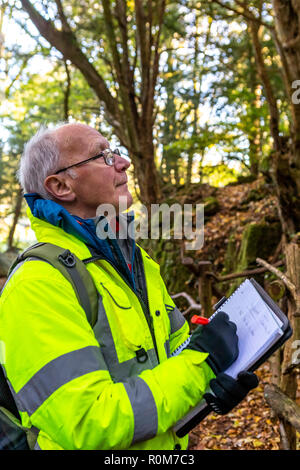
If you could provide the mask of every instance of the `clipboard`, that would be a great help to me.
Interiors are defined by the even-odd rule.
[[[281,329],[283,333],[277,341],[251,366],[246,370],[253,372],[261,365],[279,348],[292,336],[292,329],[289,321],[286,315],[282,312],[280,308],[261,286],[252,277],[250,281],[266,304],[281,321],[282,323]],[[196,426],[214,410],[203,400],[203,403],[195,407],[194,411],[189,412],[188,415],[178,422],[173,428],[176,434],[180,438],[184,436]],[[213,307],[216,312],[228,299],[224,297]]]

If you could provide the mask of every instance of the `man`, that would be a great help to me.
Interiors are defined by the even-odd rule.
[[[252,374],[236,381],[230,379],[222,380],[222,372],[236,359],[238,352],[236,329],[225,314],[218,315],[207,326],[199,327],[193,335],[187,347],[175,357],[171,357],[172,353],[190,337],[188,325],[170,297],[160,276],[158,265],[130,238],[121,241],[113,237],[99,238],[99,226],[103,227],[104,217],[95,215],[100,204],[111,204],[117,211],[120,196],[131,206],[132,198],[127,186],[126,172],[130,163],[116,151],[110,151],[108,141],[96,130],[82,124],[65,124],[53,130],[42,129],[26,145],[20,164],[19,176],[29,208],[28,215],[38,241],[52,243],[69,250],[82,260],[96,254],[102,255],[100,260],[87,265],[99,294],[98,321],[92,330],[71,286],[62,274],[48,263],[38,260],[23,263],[8,282],[1,297],[0,338],[5,346],[5,371],[24,426],[36,429],[38,433],[36,449],[186,449],[188,444],[187,437],[179,439],[172,430],[173,425],[201,400],[208,385],[215,386],[217,397],[207,396],[223,413],[238,403],[256,383]]]

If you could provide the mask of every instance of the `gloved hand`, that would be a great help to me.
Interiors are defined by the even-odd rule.
[[[253,372],[243,371],[238,374],[238,378],[234,379],[225,373],[218,374],[216,378],[210,381],[210,387],[214,395],[211,393],[204,394],[204,398],[214,411],[219,414],[225,414],[232,410],[235,406],[243,400],[251,389],[256,388],[259,382],[257,377]]]
[[[189,344],[186,348],[209,353],[209,355],[206,361],[216,375],[225,370],[234,362],[238,355],[238,338],[236,334],[236,325],[229,320],[229,316],[224,312],[218,312],[208,324],[199,326],[192,334]]]

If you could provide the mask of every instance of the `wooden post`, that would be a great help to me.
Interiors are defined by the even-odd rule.
[[[280,418],[284,418],[288,422],[296,429],[300,432],[300,406],[293,400],[284,394],[280,388],[273,384],[265,385],[264,392],[264,396],[269,405],[274,409],[276,413]]]
[[[287,276],[293,287],[288,298],[288,313],[290,322],[293,329],[293,336],[285,343],[282,367],[281,383],[280,387],[287,396],[293,400],[296,400],[297,384],[297,372],[293,366],[292,361],[292,356],[294,351],[293,346],[293,342],[300,337],[300,320],[299,316],[300,304],[299,296],[300,290],[300,249],[298,243],[289,243],[286,247],[285,251],[287,271]],[[296,431],[290,423],[283,420],[283,423],[290,445],[291,450],[296,448]]]
[[[285,246],[286,270],[285,274],[275,268],[259,258],[257,258],[257,262],[266,266],[272,272],[283,281],[288,290],[287,296],[288,310],[288,315],[293,331],[293,335],[287,341],[284,346],[283,359],[281,366],[280,388],[285,395],[290,399],[295,401],[297,390],[297,370],[298,364],[293,363],[293,349],[294,341],[300,337],[300,251],[299,238],[296,238]],[[292,450],[296,449],[297,441],[296,431],[291,422],[283,417],[279,417],[281,444],[283,448],[288,448]]]
[[[209,261],[201,261],[198,263],[199,271],[199,280],[198,284],[200,303],[202,306],[202,315],[208,318],[212,315],[213,311],[212,304],[212,276],[207,274],[211,274],[211,269],[212,263]]]

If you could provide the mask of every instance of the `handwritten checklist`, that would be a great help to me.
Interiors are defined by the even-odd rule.
[[[225,372],[235,378],[241,370],[245,370],[255,363],[260,356],[274,344],[283,333],[281,328],[282,324],[281,320],[277,317],[264,301],[251,282],[247,278],[234,293],[214,314],[215,315],[220,311],[226,312],[230,318],[237,326],[237,333],[239,340],[239,355],[237,359]]]

